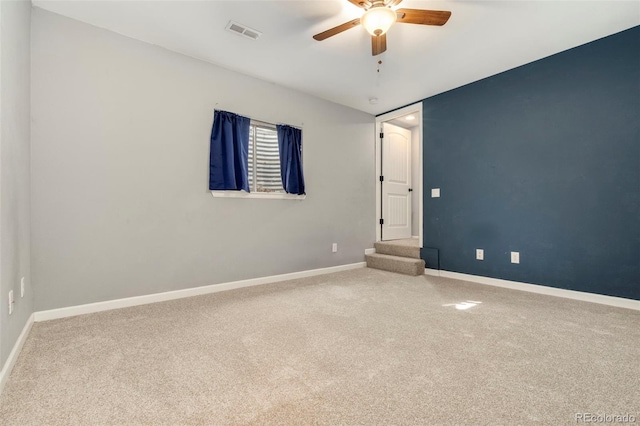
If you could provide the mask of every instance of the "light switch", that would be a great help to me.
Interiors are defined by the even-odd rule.
[[[431,196],[432,198],[436,198],[440,197],[440,188],[432,188],[431,192]]]

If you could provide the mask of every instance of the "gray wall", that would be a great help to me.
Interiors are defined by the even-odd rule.
[[[424,100],[424,224],[425,246],[440,249],[440,269],[640,300],[640,26],[428,99]],[[520,265],[510,264],[509,251],[520,251]],[[485,249],[485,261],[475,261],[475,248]],[[442,189],[441,198],[429,198],[430,187]]]
[[[30,283],[30,237],[29,233],[30,201],[30,28],[31,3],[26,1],[0,1],[0,151],[0,331],[0,367],[4,364],[33,310],[33,293]],[[9,316],[7,303],[9,290],[14,290],[15,305],[13,314]],[[26,291],[24,299],[20,297],[20,280],[23,276],[26,280]]]
[[[32,226],[33,278],[36,289],[36,310],[42,310],[364,261],[364,249],[371,247],[375,238],[374,117],[357,111],[220,68],[35,8],[33,14],[32,53],[32,185],[33,197]],[[214,107],[231,111],[266,121],[303,125],[304,162],[308,196],[305,200],[213,199],[208,190],[209,139]],[[338,242],[339,253],[331,253],[331,242]]]

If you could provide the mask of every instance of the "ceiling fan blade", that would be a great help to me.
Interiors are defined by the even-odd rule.
[[[358,18],[345,23],[315,35],[313,37],[316,41],[321,41],[354,27],[360,24],[360,19]]]
[[[372,3],[368,0],[347,0],[351,3],[359,7],[367,9],[370,7],[371,7]]]
[[[441,26],[446,23],[451,15],[450,11],[421,10],[417,9],[399,9],[396,10],[398,17],[397,22],[401,23],[405,23],[425,25],[432,25]]]
[[[372,36],[372,56],[375,56],[380,54],[386,51],[387,50],[386,35],[387,34],[383,34],[379,36]]]

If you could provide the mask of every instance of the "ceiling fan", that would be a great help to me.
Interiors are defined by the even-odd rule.
[[[451,15],[451,11],[443,11],[412,9],[398,9],[394,11],[391,8],[398,5],[403,0],[347,0],[351,3],[366,10],[361,18],[354,19],[350,21],[320,33],[313,36],[315,40],[321,41],[361,24],[372,35],[372,55],[376,56],[386,51],[386,34],[389,29],[395,22],[424,25],[432,25],[441,26],[446,23]]]

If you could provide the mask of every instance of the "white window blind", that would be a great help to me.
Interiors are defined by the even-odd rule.
[[[279,152],[276,128],[274,125],[252,121],[250,127],[249,150],[248,154],[249,184],[252,192],[268,192],[284,193],[281,180]]]

